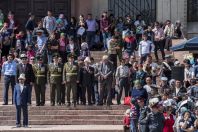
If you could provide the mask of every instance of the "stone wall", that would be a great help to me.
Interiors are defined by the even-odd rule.
[[[100,14],[104,11],[108,11],[108,0],[70,0],[72,1],[71,6],[71,16],[73,16],[77,17],[81,14],[82,14],[86,17],[88,13],[92,13],[94,17],[100,18]]]
[[[187,25],[187,0],[157,0],[157,20],[161,22],[165,22],[166,20],[170,20],[174,23],[178,20],[180,20],[181,21],[184,28],[184,31],[186,31]]]

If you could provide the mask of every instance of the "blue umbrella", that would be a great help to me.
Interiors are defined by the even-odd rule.
[[[177,45],[171,47],[169,48],[173,51],[191,51],[198,50],[198,37],[194,37],[194,38],[188,40]]]

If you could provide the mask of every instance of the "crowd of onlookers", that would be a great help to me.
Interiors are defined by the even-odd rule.
[[[13,93],[16,82],[27,86],[27,103],[31,106],[31,102],[32,87],[34,87],[36,95],[36,105],[41,106],[45,105],[45,89],[46,84],[50,84],[50,102],[52,106],[57,105],[94,105],[112,105],[112,99],[115,98],[118,105],[122,103],[123,90],[125,92],[124,103],[131,107],[126,112],[124,120],[124,131],[140,132],[170,132],[175,131],[180,132],[188,132],[197,131],[198,125],[198,79],[198,61],[186,59],[182,62],[170,55],[165,55],[165,50],[170,50],[172,43],[172,39],[185,38],[183,34],[181,22],[177,21],[174,25],[169,19],[164,23],[155,22],[151,23],[146,23],[141,15],[137,15],[135,19],[129,15],[116,18],[114,15],[103,12],[99,20],[94,19],[91,13],[86,16],[80,15],[79,18],[71,17],[70,19],[61,14],[57,18],[53,16],[52,12],[48,10],[47,15],[36,23],[34,14],[30,13],[26,24],[22,25],[18,22],[13,12],[9,12],[6,18],[0,9],[0,27],[1,61],[2,73],[4,76],[4,105],[8,105],[8,94],[9,84],[11,83]],[[184,80],[171,77],[172,73],[173,67],[184,67]],[[101,62],[95,62],[89,51],[98,50],[106,54],[101,58]],[[162,59],[159,59],[158,54],[159,49],[161,53]],[[70,94],[72,91],[72,101],[70,101]],[[155,62],[153,58],[152,51],[155,56]],[[16,85],[22,88],[23,85]],[[14,99],[12,103],[17,103]]]

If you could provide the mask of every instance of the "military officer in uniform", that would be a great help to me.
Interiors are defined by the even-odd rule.
[[[71,54],[69,54],[68,57],[68,61],[69,62],[65,63],[63,71],[63,80],[66,86],[67,102],[68,103],[67,106],[70,106],[71,105],[70,98],[70,94],[72,90],[73,99],[73,103],[75,108],[77,101],[76,103],[77,99],[77,83],[79,83],[78,79],[77,81],[78,68],[78,64],[76,63],[74,63],[74,56]]]
[[[48,71],[48,81],[50,85],[50,94],[51,102],[51,106],[54,106],[55,104],[55,98],[56,96],[56,101],[57,105],[61,105],[61,87],[62,81],[63,65],[60,63],[58,63],[58,59],[59,55],[58,54],[54,54],[53,57],[53,63],[49,64]]]
[[[43,59],[42,56],[37,56],[37,64],[36,62],[33,66],[33,70],[35,75],[35,86],[34,84],[36,99],[36,106],[44,106],[45,104],[45,94],[47,79],[47,66],[43,63]]]

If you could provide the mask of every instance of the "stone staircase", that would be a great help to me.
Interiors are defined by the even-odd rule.
[[[69,106],[71,107],[63,106],[50,106],[50,89],[47,85],[46,92],[46,106],[35,106],[35,92],[33,87],[32,92],[32,106],[28,106],[29,112],[29,124],[32,128],[15,128],[16,119],[15,114],[16,116],[16,111],[15,106],[11,105],[11,87],[9,90],[9,105],[5,106],[2,105],[3,101],[3,77],[0,84],[0,132],[19,132],[23,131],[24,132],[28,131],[33,132],[71,132],[122,132],[122,122],[125,110],[129,107],[122,105],[113,105],[109,107],[107,106],[87,106],[77,105],[77,107]],[[102,53],[94,54],[95,55],[100,56],[104,55]],[[98,57],[98,59],[102,57]]]

